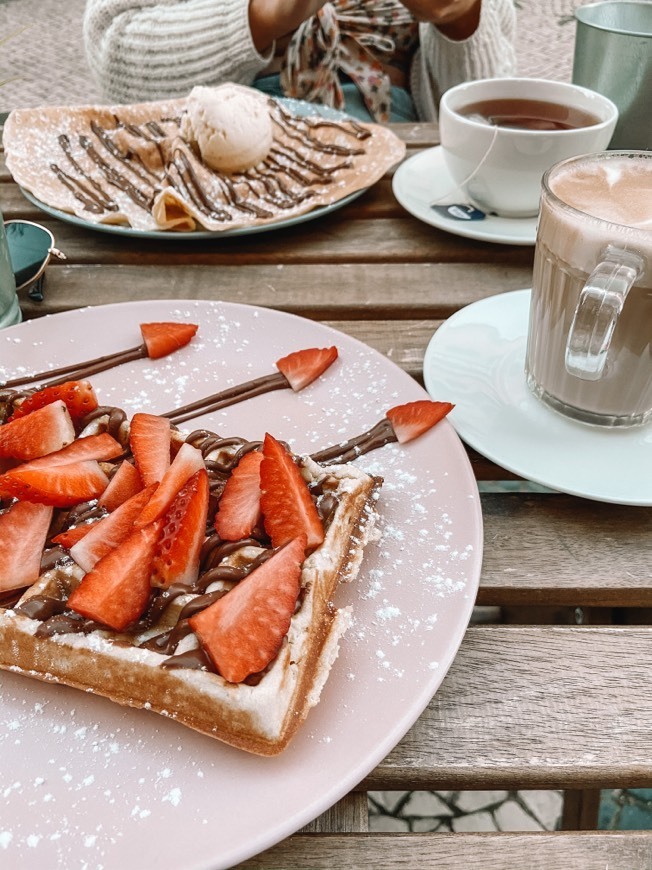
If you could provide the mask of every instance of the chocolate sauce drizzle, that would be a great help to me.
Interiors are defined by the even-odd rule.
[[[83,362],[68,365],[18,377],[4,382],[3,389],[0,393],[0,402],[2,402],[6,388],[12,388],[40,381],[47,382],[47,386],[56,386],[72,379],[77,380],[85,378],[119,365],[147,357],[147,349],[145,343],[143,345]],[[21,395],[14,397],[14,401],[34,391],[30,391]]]
[[[31,597],[14,609],[16,613],[41,622],[35,633],[37,637],[47,638],[60,634],[87,634],[97,630],[105,630],[103,626],[68,609],[66,600],[52,596],[44,595],[39,595]]]
[[[352,167],[352,158],[365,154],[364,146],[323,141],[317,133],[321,128],[333,128],[360,143],[371,136],[370,131],[353,120],[333,121],[327,119],[294,117],[275,100],[269,99],[270,114],[274,124],[282,131],[285,143],[277,142],[260,165],[244,172],[228,175],[215,172],[201,164],[201,172],[197,171],[197,159],[191,147],[180,136],[180,118],[170,118],[138,124],[122,121],[118,115],[113,115],[113,126],[104,126],[95,120],[90,122],[91,135],[79,134],[74,144],[66,133],[57,137],[62,156],[50,164],[51,171],[90,214],[116,213],[120,207],[111,189],[122,191],[139,209],[151,212],[156,196],[169,185],[211,221],[228,223],[242,214],[263,221],[274,219],[277,209],[287,210],[314,196],[318,189],[332,183],[340,170]],[[115,138],[121,133],[152,144],[157,150],[161,166],[151,167],[134,148],[122,148]],[[306,150],[313,154],[345,158],[327,166],[305,156]],[[77,147],[83,152],[83,159],[75,156]],[[212,184],[203,180],[207,173]],[[291,186],[284,182],[283,176],[291,181]]]
[[[165,589],[154,589],[144,615],[124,633],[124,640],[117,637],[114,641],[135,644],[167,656],[162,666],[168,668],[195,668],[215,672],[212,662],[200,648],[176,654],[179,643],[191,632],[189,621],[192,615],[209,606],[225,594],[236,583],[240,581],[273,555],[274,551],[264,529],[255,529],[250,538],[235,542],[222,541],[213,529],[213,519],[222,491],[232,471],[247,452],[261,449],[262,442],[236,437],[223,438],[207,429],[198,429],[188,435],[185,441],[201,451],[208,472],[213,510],[207,522],[206,539],[201,550],[199,573],[194,583],[176,583]],[[16,612],[42,622],[36,633],[42,638],[65,633],[88,633],[105,628],[67,608],[68,590],[62,580],[57,595],[37,595],[16,606]],[[312,459],[325,464],[350,460],[396,439],[390,421],[385,418],[366,433],[313,454]],[[310,485],[310,492],[325,529],[329,526],[337,509],[336,480],[326,475],[318,482]],[[61,529],[101,518],[105,512],[96,502],[87,502],[66,511],[58,511],[49,533],[49,540]],[[136,637],[161,623],[170,605],[181,595],[194,596],[181,609],[172,626],[139,644]],[[100,416],[107,416],[109,423],[117,432],[126,418],[123,410],[106,406],[98,409],[85,417],[85,424]],[[67,550],[50,545],[43,553],[42,566],[43,572],[70,559]],[[20,590],[0,600],[3,607],[14,605],[20,594]],[[262,671],[244,681],[253,685],[262,678]],[[224,585],[207,593],[208,587],[219,581]],[[305,595],[303,590],[297,603],[299,609]],[[274,375],[260,381],[277,380],[279,376]],[[253,556],[245,551],[254,547],[257,552]],[[232,556],[236,564],[224,564]],[[218,453],[216,458],[208,459],[211,453]]]
[[[351,462],[360,456],[383,446],[388,443],[397,441],[396,435],[389,419],[385,417],[366,432],[340,443],[311,454],[311,458],[322,465]]]
[[[89,157],[109,183],[127,194],[135,204],[146,210],[150,210],[153,204],[154,196],[151,192],[147,194],[140,189],[125,175],[106,160],[87,136],[79,135],[79,143]],[[104,137],[100,140],[103,145],[108,140]],[[124,159],[120,158],[122,163],[127,163]]]
[[[290,387],[288,381],[281,372],[269,375],[234,386],[190,404],[176,408],[161,415],[171,420],[177,425],[202,414],[210,413],[265,393]]]
[[[0,610],[12,608],[21,598],[25,591],[25,586],[17,589],[7,591],[0,594]]]
[[[291,114],[280,104],[273,100],[269,100],[270,104],[275,108],[281,121],[273,111],[272,116],[273,120],[281,126],[285,133],[292,138],[298,139],[304,144],[309,146],[314,142],[313,137],[310,136],[310,132],[320,128],[335,128],[354,137],[359,140],[365,140],[371,136],[371,132],[353,119],[347,119],[345,123],[321,118],[296,116]],[[347,152],[353,154],[364,153],[364,151],[353,149]],[[328,153],[344,153],[339,150],[340,146],[330,146],[339,149]]]
[[[171,161],[166,165],[165,176],[168,182],[174,187],[180,189],[198,210],[215,220],[229,221],[232,216],[230,212],[210,200],[195,172],[186,153],[178,147],[173,153]]]
[[[97,358],[93,360],[14,379],[6,382],[4,389],[0,390],[0,414],[6,418],[10,416],[16,403],[21,399],[34,392],[34,390],[19,392],[9,388],[44,379],[48,387],[64,383],[71,378],[78,379],[86,378],[115,366],[148,356],[144,345],[122,352]],[[276,373],[236,385],[187,405],[175,408],[160,415],[169,419],[176,425],[198,416],[216,411],[265,393],[291,387],[286,378],[280,371]],[[111,414],[108,431],[119,441],[120,426],[126,419],[126,414],[121,409],[101,406],[84,418],[81,424],[82,429],[90,422],[108,413]],[[51,379],[52,375],[62,375]],[[0,417],[0,423],[6,421]]]
[[[91,176],[85,172],[73,155],[69,135],[61,134],[58,138],[58,142],[64,154],[77,176],[67,172],[55,163],[50,164],[51,169],[62,184],[67,187],[79,202],[83,205],[85,210],[98,214],[108,211],[114,212],[119,210],[118,204],[107,195],[99,183]]]
[[[132,172],[140,179],[147,183],[153,182],[158,183],[157,176],[144,163],[139,154],[131,150],[125,151],[118,147],[103,128],[93,120],[90,125],[92,131],[98,138],[109,154],[131,168]],[[163,131],[161,135],[165,135]]]
[[[18,404],[33,393],[33,390],[18,390],[7,388],[0,389],[0,426],[8,421],[13,414]]]
[[[96,420],[106,417],[105,430],[117,441],[122,444],[126,439],[128,442],[128,436],[123,428],[123,424],[127,421],[127,415],[121,408],[110,406],[101,405],[83,417],[80,422],[81,432],[90,424]],[[127,443],[122,446],[128,447]]]

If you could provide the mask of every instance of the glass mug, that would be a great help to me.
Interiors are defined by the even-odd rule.
[[[579,421],[607,427],[642,425],[652,418],[652,152],[611,151],[579,156],[554,165],[543,177],[540,213],[536,244],[525,369],[528,386],[539,399],[562,414]]]

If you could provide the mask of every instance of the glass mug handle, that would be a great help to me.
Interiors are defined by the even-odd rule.
[[[609,349],[614,330],[628,293],[635,282],[643,274],[644,262],[639,254],[609,246],[604,252],[602,260],[589,277],[580,295],[568,336],[565,358],[565,365],[568,373],[584,380],[599,380],[603,375]]]

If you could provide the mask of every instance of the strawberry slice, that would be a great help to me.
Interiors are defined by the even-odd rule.
[[[0,476],[0,497],[8,497],[30,502],[59,507],[70,507],[85,501],[97,498],[104,490],[108,483],[108,478],[96,461],[83,461],[45,467],[28,464],[19,466]]]
[[[18,419],[14,419],[0,427],[0,457],[11,457],[23,460],[29,460],[58,451],[74,441],[75,435],[74,427],[68,411],[63,401],[58,400]]]
[[[288,631],[300,589],[301,568],[306,544],[306,537],[302,536],[290,542],[242,580],[229,592],[213,604],[191,617],[189,623],[204,649],[224,679],[233,683],[241,682],[249,675],[263,670],[277,655]]]
[[[170,465],[170,449],[171,433],[169,420],[160,416],[143,413],[136,413],[131,420],[130,429],[130,444],[136,466],[144,486],[160,482]]]
[[[110,512],[114,510],[138,492],[142,490],[143,486],[140,476],[134,465],[124,460],[119,466],[117,471],[110,480],[109,484],[97,503],[99,507],[103,507]]]
[[[24,502],[16,502],[5,512],[0,514],[0,593],[32,585],[39,578],[41,558],[53,512],[52,507]]]
[[[214,526],[221,539],[227,541],[235,541],[248,537],[259,523],[261,518],[260,466],[263,460],[263,453],[255,451],[244,454],[229,477],[219,502],[219,507]]]
[[[84,523],[81,525],[73,527],[62,532],[52,538],[52,543],[56,544],[66,549],[70,549],[87,534],[91,531],[91,529],[100,521],[96,521],[91,523]]]
[[[117,547],[104,556],[89,573],[85,575],[80,584],[71,594],[67,603],[70,608],[85,617],[103,624],[117,631],[121,631],[141,616],[148,604],[151,589],[150,582],[151,568],[158,542],[163,521],[133,532]]]
[[[116,547],[133,531],[135,519],[139,516],[157,486],[154,484],[134,495],[111,513],[92,525],[91,530],[70,549],[70,556],[86,573],[90,571],[100,559]]]
[[[281,547],[300,535],[305,535],[308,551],[314,550],[324,539],[323,525],[309,491],[308,487],[290,453],[271,434],[266,434],[263,447],[264,458],[260,466],[261,488],[261,507],[264,517],[264,525],[274,547]]]
[[[334,362],[338,355],[337,347],[333,346],[325,349],[312,348],[301,350],[290,354],[278,360],[275,365],[285,377],[294,391],[300,391],[318,377]]]
[[[59,466],[91,460],[108,461],[121,455],[124,451],[120,443],[107,433],[102,433],[77,439],[63,449],[31,461],[20,467],[25,468],[41,468]]]
[[[201,452],[189,444],[183,443],[157,489],[136,521],[134,526],[141,528],[164,516],[181,489],[196,472],[205,468]]]
[[[194,324],[169,322],[140,323],[140,330],[150,359],[157,359],[172,353],[188,344],[197,332],[198,326]]]
[[[386,412],[386,416],[389,420],[399,443],[403,444],[418,437],[432,427],[447,415],[454,407],[452,403],[421,400],[394,407]]]
[[[178,493],[164,519],[164,524],[159,546],[153,563],[151,585],[166,588],[175,582],[190,586],[197,579],[199,572],[201,549],[206,536],[206,528],[209,499],[209,485],[207,471],[203,467],[193,475]]]
[[[61,384],[43,387],[23,400],[15,409],[11,419],[17,419],[56,401],[63,401],[68,409],[71,419],[76,423],[89,413],[98,407],[97,395],[89,381],[70,381]]]

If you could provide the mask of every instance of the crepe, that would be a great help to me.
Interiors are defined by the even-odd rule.
[[[145,231],[204,229],[217,232],[276,223],[334,203],[377,182],[405,153],[405,146],[391,131],[379,125],[323,118],[318,112],[304,116],[293,110],[299,104],[269,99],[274,131],[274,145],[262,164],[244,173],[226,175],[207,168],[180,132],[187,101],[183,99],[116,106],[56,107],[13,110],[5,123],[3,140],[7,166],[17,183],[44,204],[96,224],[118,224]]]

